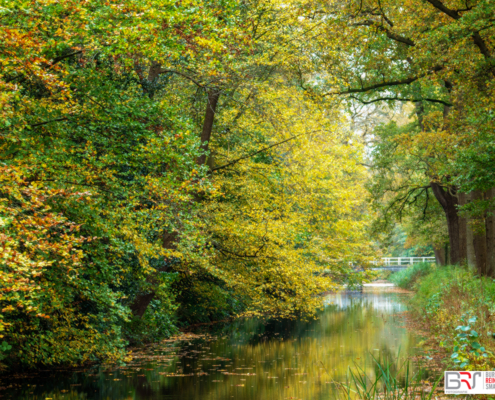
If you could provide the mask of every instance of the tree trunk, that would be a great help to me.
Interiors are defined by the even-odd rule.
[[[200,138],[201,142],[201,147],[204,152],[208,151],[208,148],[214,123],[215,115],[220,93],[218,90],[209,90],[207,97],[207,102],[203,126]],[[130,307],[133,314],[134,315],[141,318],[155,295],[154,289],[149,291],[150,292],[137,295]],[[175,248],[178,235],[175,231],[175,233],[165,234],[163,238],[163,247],[166,248],[171,249]],[[206,154],[202,154],[196,161],[198,165],[204,165],[207,159]],[[149,283],[157,283],[155,274],[148,274],[147,281]],[[157,272],[162,272],[166,271],[170,268],[168,266],[161,269],[158,269]],[[150,76],[154,70],[150,70]]]
[[[151,290],[147,293],[138,294],[130,306],[131,311],[134,316],[141,318],[144,314],[151,301],[152,301],[155,295],[155,290]],[[176,231],[171,233],[165,233],[162,238],[162,246],[167,249],[174,250],[178,239],[178,235]],[[149,273],[146,279],[146,282],[152,284],[160,284],[155,273]],[[166,265],[162,267],[157,269],[157,273],[170,271],[170,265]]]
[[[431,182],[430,185],[435,196],[441,205],[445,213],[447,220],[450,250],[450,254],[449,260],[451,264],[460,264],[461,261],[460,256],[460,228],[458,212],[457,210],[458,200],[456,196],[448,191],[444,190],[441,185],[435,182]]]
[[[446,263],[446,265],[451,265],[450,256],[450,247],[449,243],[446,243],[445,245],[444,252]]]
[[[201,148],[205,153],[208,149],[214,122],[216,110],[220,94],[218,90],[213,89],[208,92],[207,99],[207,103],[203,127],[201,135]],[[207,159],[206,154],[202,154],[197,160],[197,165],[204,165]]]
[[[476,267],[477,271],[480,276],[486,276],[487,270],[487,248],[485,226],[484,216],[479,216],[477,219],[477,223],[474,228],[473,233],[473,239],[474,249],[476,257]],[[471,193],[471,197],[472,201],[476,201],[483,200],[483,196],[482,192],[476,190]]]
[[[491,277],[495,277],[495,248],[494,244],[495,240],[495,222],[493,206],[492,207],[491,203],[486,213],[485,222],[486,241],[487,255],[486,274]],[[489,189],[485,194],[485,199],[488,200],[493,201],[495,189]]]
[[[154,297],[156,292],[152,291],[150,293],[137,295],[134,301],[130,306],[130,309],[133,315],[138,317],[141,318],[144,314],[148,306]]]
[[[472,218],[468,217],[466,219],[466,225],[467,259],[467,265],[471,267],[476,267],[476,257],[474,247],[473,224]],[[471,195],[466,194],[466,204],[471,202]]]
[[[434,253],[437,265],[442,266],[446,265],[445,262],[445,253],[444,248],[437,248],[434,244],[433,249],[434,249]]]
[[[459,216],[459,252],[460,264],[467,264],[467,218]],[[463,193],[458,193],[458,200],[459,206],[464,206],[467,202],[467,194]]]
[[[472,221],[469,217],[467,220],[467,260],[468,266],[473,267],[477,266],[476,265],[476,259],[474,247],[474,236],[472,226]]]

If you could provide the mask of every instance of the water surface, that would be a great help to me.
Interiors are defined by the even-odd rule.
[[[2,379],[0,395],[4,399],[27,400],[90,400],[160,400],[286,400],[290,399],[313,400],[331,400],[339,397],[335,382],[344,382],[348,367],[360,366],[370,374],[374,374],[374,367],[370,360],[370,353],[376,357],[394,359],[399,354],[412,354],[419,338],[404,328],[398,314],[405,310],[404,295],[389,292],[371,293],[345,293],[328,296],[326,308],[313,321],[278,321],[240,320],[223,327],[215,326],[206,337],[191,337],[179,342],[166,342],[151,346],[137,353],[132,362],[125,366],[97,366],[77,371],[40,371],[27,377],[11,377]]]

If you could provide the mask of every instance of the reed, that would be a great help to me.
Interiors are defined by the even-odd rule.
[[[417,373],[412,373],[409,360],[405,361],[401,364],[387,360],[379,360],[371,354],[371,358],[374,365],[374,374],[368,374],[362,367],[356,366],[354,369],[349,367],[345,383],[337,383],[339,389],[341,394],[340,398],[352,400],[358,399],[363,400],[373,400],[377,399],[384,400],[430,400],[443,375],[439,377],[432,386],[425,386],[421,378],[423,374],[421,368]]]

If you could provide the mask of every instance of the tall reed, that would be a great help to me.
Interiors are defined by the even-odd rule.
[[[343,398],[351,400],[359,399],[362,400],[411,400],[415,399],[424,400],[430,400],[439,382],[443,375],[439,377],[431,387],[426,387],[422,382],[423,369],[413,374],[410,368],[410,361],[408,360],[402,363],[399,368],[394,368],[398,363],[378,359],[371,355],[372,361],[375,367],[375,374],[371,377],[362,367],[356,366],[355,369],[349,368],[345,383],[337,383],[338,387],[341,392]]]

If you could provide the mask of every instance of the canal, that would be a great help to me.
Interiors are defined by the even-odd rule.
[[[348,368],[359,366],[373,375],[374,367],[370,357],[393,360],[400,354],[414,354],[419,337],[405,329],[399,314],[405,310],[405,294],[372,291],[363,293],[340,293],[327,296],[325,309],[318,314],[318,319],[309,321],[263,321],[252,319],[239,320],[226,326],[215,326],[206,334],[190,335],[177,342],[166,341],[135,352],[134,359],[125,366],[103,365],[72,371],[38,371],[29,375],[9,377],[1,380],[1,395],[3,399],[28,400],[90,400],[157,400],[161,399],[180,400],[331,400],[339,397],[336,382],[345,382]]]

